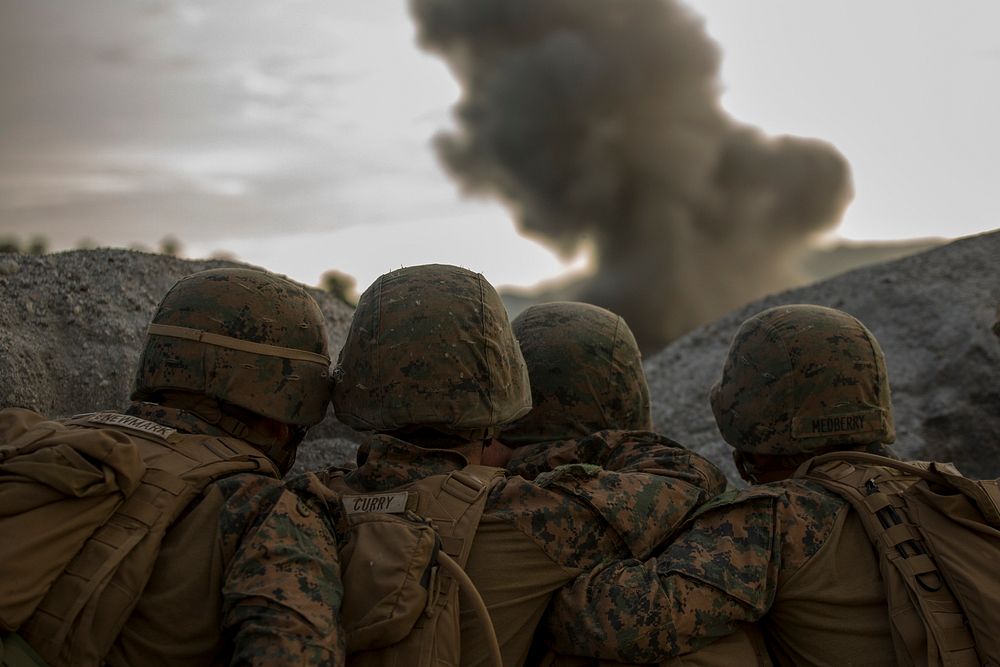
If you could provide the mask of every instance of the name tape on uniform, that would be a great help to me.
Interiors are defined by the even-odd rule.
[[[883,416],[880,410],[865,411],[839,415],[816,417],[805,416],[797,417],[793,420],[793,437],[802,438],[832,435],[844,435],[856,433],[877,432],[883,429]]]
[[[148,435],[152,435],[166,439],[176,433],[176,429],[170,428],[157,423],[132,416],[113,412],[98,412],[86,418],[89,423],[112,425],[140,432]]]
[[[400,514],[405,513],[409,494],[404,492],[357,495],[342,495],[342,502],[348,514],[369,513],[383,513]]]

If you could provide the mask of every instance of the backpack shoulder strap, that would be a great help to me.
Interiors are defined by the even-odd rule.
[[[450,556],[464,569],[470,553],[474,536],[480,522],[490,490],[504,478],[503,469],[485,466],[471,465],[446,475],[436,475],[419,480],[407,488],[418,493],[416,514],[430,521],[441,540],[441,550]]]
[[[794,477],[813,481],[847,500],[856,512],[879,557],[881,574],[886,588],[886,597],[895,634],[894,639],[900,664],[922,664],[921,656],[926,656],[929,647],[940,654],[944,665],[979,665],[972,635],[967,624],[962,622],[962,611],[916,527],[910,521],[902,495],[913,483],[938,477],[926,467],[863,452],[831,452],[807,461],[795,472]]]
[[[361,493],[351,490],[341,474],[321,475],[325,484],[340,497],[350,537],[342,548],[342,568],[345,572],[344,609],[351,608],[359,621],[353,629],[349,627],[348,646],[351,665],[459,665],[460,655],[459,592],[483,625],[483,636],[489,644],[492,664],[500,667],[502,661],[491,619],[480,595],[464,570],[490,492],[506,475],[502,469],[483,466],[470,466],[450,473],[429,476],[389,491]],[[380,577],[374,577],[362,554],[374,543],[385,562],[399,560]],[[403,554],[392,551],[408,539],[416,544],[421,541],[413,536],[426,531],[434,542],[433,548],[417,554],[419,544]],[[414,604],[402,605],[403,590],[416,591],[405,598]],[[372,636],[371,629],[379,630],[379,636]]]
[[[441,565],[436,595],[429,607],[442,611],[452,597],[452,586],[457,586],[482,624],[493,664],[502,666],[502,660],[494,628],[486,606],[474,584],[464,571],[472,548],[474,537],[480,523],[490,491],[504,479],[505,473],[499,468],[477,465],[471,465],[446,475],[433,476],[417,482],[412,487],[418,494],[416,513],[429,521],[437,533],[440,541],[439,561]]]
[[[47,661],[56,663],[59,656],[69,656],[83,664],[97,664],[106,655],[135,605],[153,569],[161,543],[169,527],[185,509],[212,482],[227,475],[249,472],[279,477],[275,467],[264,455],[247,443],[231,438],[176,434],[132,429],[126,431],[147,467],[140,483],[91,536],[53,584],[22,631]],[[67,421],[67,425],[122,430],[129,428],[105,423],[92,423],[87,414]]]

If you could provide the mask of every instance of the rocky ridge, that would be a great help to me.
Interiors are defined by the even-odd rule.
[[[898,451],[906,457],[952,460],[969,475],[1000,477],[1000,344],[990,331],[1000,296],[1000,231],[960,240],[919,255],[856,270],[803,288],[779,293],[748,305],[677,340],[646,362],[657,428],[720,464],[735,479],[728,446],[719,438],[706,396],[719,374],[730,339],[745,318],[766,307],[788,303],[813,303],[843,309],[859,317],[875,333],[885,350],[894,397]],[[0,254],[0,407],[23,406],[55,417],[126,405],[145,327],[161,295],[182,275],[206,268],[233,265],[225,261],[179,259],[124,250],[102,249],[59,253],[40,257]],[[337,422],[331,414],[310,433],[301,449],[296,471],[350,463],[362,436]],[[331,350],[338,350],[346,336],[352,310],[325,291],[309,288],[328,319]]]
[[[55,418],[102,409],[126,408],[146,327],[161,297],[181,276],[209,268],[243,265],[217,260],[183,260],[167,256],[116,249],[70,251],[40,256],[0,254],[0,407],[26,407]],[[358,435],[334,419],[331,409],[325,421],[310,431],[308,441],[300,450],[298,469],[352,462]],[[308,287],[326,316],[332,353],[342,347],[353,310],[326,292]]]
[[[1000,343],[990,331],[1000,299],[1000,231],[958,240],[945,246],[898,260],[858,269],[812,285],[775,294],[749,304],[683,337],[646,361],[656,425],[662,431],[721,464],[732,479],[736,476],[729,448],[719,437],[707,398],[712,384],[719,378],[730,340],[743,320],[765,308],[783,304],[812,303],[840,309],[855,315],[872,330],[885,352],[891,385],[897,431],[896,451],[904,457],[953,461],[964,473],[979,477],[1000,477]]]

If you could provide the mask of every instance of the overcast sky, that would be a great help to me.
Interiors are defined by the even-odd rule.
[[[494,202],[464,200],[438,164],[429,143],[434,133],[452,126],[450,108],[461,94],[442,61],[416,48],[412,22],[401,0],[211,0],[0,0],[0,236],[47,235],[54,250],[74,247],[84,238],[101,245],[158,245],[163,236],[177,236],[189,257],[224,251],[313,285],[331,267],[356,276],[362,288],[381,272],[403,265],[445,260],[481,270],[495,283],[527,285],[567,270],[548,250],[517,236],[506,210]],[[833,143],[851,162],[856,195],[837,234],[857,240],[966,235],[1000,226],[1000,167],[1000,3],[993,0],[753,0],[691,0],[722,50],[723,107],[738,121],[777,133],[819,138]]]

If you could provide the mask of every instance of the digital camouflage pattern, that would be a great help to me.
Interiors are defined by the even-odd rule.
[[[715,467],[665,438],[638,440],[610,435],[597,435],[591,444],[578,447],[567,446],[558,459],[567,464],[549,472],[540,472],[533,482],[513,475],[494,488],[487,501],[483,522],[502,526],[506,547],[525,542],[539,554],[530,571],[517,569],[519,561],[494,556],[489,569],[492,573],[518,571],[523,577],[491,576],[483,582],[474,570],[469,570],[495,619],[505,658],[518,665],[525,655],[534,627],[527,627],[505,642],[504,631],[510,630],[500,614],[511,613],[510,607],[490,605],[506,589],[516,589],[526,576],[546,578],[549,587],[526,592],[515,615],[519,622],[540,617],[555,590],[594,568],[649,554],[681,525],[697,507],[723,488],[725,480]],[[380,492],[401,488],[427,475],[444,474],[463,468],[468,462],[459,451],[418,447],[381,433],[369,439],[362,448],[358,468],[352,471],[331,470],[307,475],[327,484],[336,476],[358,492]],[[328,511],[336,535],[346,535],[349,524],[343,508],[332,502]],[[687,468],[675,476],[654,474],[670,470],[679,463]],[[467,664],[465,652],[482,649],[463,640],[463,664]],[[634,617],[627,627],[642,631],[645,621]],[[525,467],[539,473],[541,466],[526,462]],[[473,562],[480,544],[479,535],[473,545]],[[586,459],[601,461],[603,468]]]
[[[164,391],[176,390],[198,394],[234,405],[285,424],[308,427],[323,420],[330,397],[329,356],[325,319],[315,300],[300,286],[270,273],[243,267],[201,271],[179,280],[161,300],[151,324],[178,329],[148,334],[138,369],[132,400],[147,400]],[[200,331],[210,337],[198,340]]]
[[[650,430],[652,426],[649,393],[638,347],[631,331],[622,318],[600,307],[578,302],[556,302],[531,306],[515,318],[511,325],[527,364],[532,394],[532,410],[516,422],[504,428],[500,440],[511,446],[578,438],[603,430]]]
[[[888,379],[883,354],[874,336],[857,319],[841,311],[813,305],[787,305],[766,310],[744,321],[733,340],[719,382],[712,388],[711,403],[718,427],[725,441],[740,451],[765,455],[790,455],[817,451],[836,446],[852,446],[892,442],[895,437]]]
[[[633,431],[602,431],[579,439],[520,447],[508,463],[507,470],[546,488],[557,489],[584,502],[597,512],[628,548],[631,557],[644,558],[663,543],[704,501],[725,491],[726,478],[714,464],[667,438],[651,432]]]
[[[425,265],[400,269],[381,276],[361,296],[335,370],[336,382],[333,399],[338,420],[360,430],[390,431],[416,425],[434,427],[452,432],[482,435],[525,414],[531,408],[528,376],[519,347],[511,332],[506,311],[498,294],[482,275],[457,267],[445,265]]]
[[[223,485],[239,487],[231,496],[220,519],[220,532],[223,552],[232,553],[223,588],[223,630],[232,642],[233,653],[229,664],[262,667],[276,667],[294,664],[313,665],[343,665],[346,657],[345,639],[338,618],[343,592],[336,539],[329,524],[325,489],[312,487],[315,479],[304,475],[284,487],[267,482],[234,478],[223,481]]]
[[[506,467],[509,473],[531,480],[560,466],[578,464],[592,465],[620,472],[642,472],[679,479],[715,495],[725,490],[726,480],[721,471],[711,462],[663,435],[647,431],[602,430],[580,438],[569,439],[554,443],[545,442],[516,448]],[[656,456],[650,456],[650,447],[655,448]]]
[[[556,651],[638,663],[659,661],[698,650],[714,640],[739,631],[739,623],[760,623],[772,656],[778,664],[892,664],[894,657],[884,588],[868,537],[848,502],[813,481],[788,479],[724,494],[704,505],[672,541],[646,561],[621,562],[590,573],[559,593],[547,618]],[[786,456],[829,447],[879,448],[892,438],[891,411],[884,361],[875,339],[857,320],[839,311],[811,306],[787,306],[764,311],[743,324],[733,341],[720,383],[713,389],[712,402],[721,433],[733,447],[756,454]],[[642,631],[621,630],[632,626],[640,618]]]
[[[626,561],[592,571],[559,593],[548,616],[548,629],[560,654],[595,655],[608,659],[637,663],[657,662],[703,648],[717,638],[736,632],[741,622],[759,622],[785,593],[793,599],[797,592],[786,582],[811,561],[830,539],[847,509],[845,502],[812,483],[793,481],[725,493],[705,505],[686,529],[653,558],[644,562]],[[884,598],[880,614],[885,617]]]

